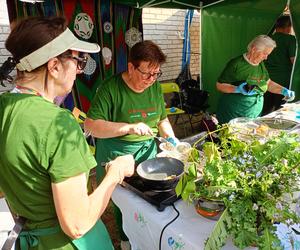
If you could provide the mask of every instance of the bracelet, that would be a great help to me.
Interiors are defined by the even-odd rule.
[[[121,184],[122,184],[124,178],[121,177],[121,172],[119,167],[118,169],[118,176],[119,180],[118,183]],[[109,162],[105,164],[105,170],[107,173],[108,169],[113,165],[111,164],[113,163]]]

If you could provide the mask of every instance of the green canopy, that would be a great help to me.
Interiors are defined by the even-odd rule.
[[[198,8],[202,10],[201,21],[201,68],[200,72],[202,87],[210,93],[210,111],[215,113],[220,93],[216,89],[215,84],[219,75],[227,62],[232,58],[245,52],[248,44],[254,37],[260,34],[268,34],[272,28],[277,19],[283,12],[289,2],[294,29],[296,36],[300,37],[300,0],[294,0],[223,0],[219,1],[213,0],[205,0],[201,1],[193,0],[112,0],[112,1],[136,7],[136,8],[153,7],[184,8],[188,9],[193,8]],[[300,94],[300,60],[297,56],[295,63],[291,85],[292,89],[296,91],[296,96],[299,100]]]
[[[300,35],[300,4],[299,0],[290,0],[290,9],[292,20],[294,31],[298,42]],[[296,99],[299,100],[300,96],[300,57],[298,56],[297,56],[295,61],[294,66],[292,81],[292,88],[296,93]],[[300,47],[298,43],[297,50],[297,54],[295,55],[299,55],[300,51]]]
[[[167,8],[172,8],[176,9],[185,8],[183,9],[193,8],[197,9],[212,3],[216,2],[220,2],[222,1],[214,0],[205,0],[201,1],[197,0],[112,0],[112,3],[113,2],[125,5],[129,5],[133,7],[140,8],[152,7]]]
[[[256,36],[260,34],[268,34],[272,28],[277,18],[281,15],[287,4],[287,0],[276,0],[276,5],[274,0],[225,0],[225,1],[203,8],[202,13],[201,27],[202,31],[201,35],[202,41],[202,52],[201,73],[203,89],[207,90],[210,94],[209,103],[211,112],[215,112],[220,94],[216,89],[216,81],[228,61],[233,58],[246,52],[248,43]]]

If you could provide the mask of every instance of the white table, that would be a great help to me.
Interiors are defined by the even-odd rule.
[[[176,211],[170,206],[165,208],[164,212],[159,212],[155,207],[132,192],[118,185],[112,196],[112,199],[122,212],[123,220],[123,228],[130,241],[133,250],[159,250],[159,240],[161,232],[164,226],[176,216]],[[200,250],[204,249],[204,242],[209,236],[216,222],[205,218],[197,214],[192,204],[188,205],[181,200],[180,200],[175,203],[175,207],[179,210],[180,214],[176,221],[175,221],[166,228],[163,234],[161,248],[163,250]],[[233,246],[232,242],[229,240],[223,250],[232,250],[237,248]],[[256,249],[254,248],[246,248],[249,249]]]
[[[161,232],[165,225],[175,217],[176,213],[172,207],[167,207],[163,212],[159,212],[155,207],[132,192],[120,186],[115,189],[112,198],[121,211],[123,218],[123,229],[129,239],[132,246],[132,250],[159,250],[159,241]],[[205,218],[197,214],[193,205],[188,205],[181,200],[175,202],[175,207],[179,210],[180,214],[179,218],[165,229],[162,239],[161,250],[180,250],[184,249],[193,250],[203,250],[205,241],[209,236],[216,222]],[[277,234],[283,245],[285,250],[291,250],[290,239],[293,238],[295,249],[300,250],[300,236],[296,234],[284,224],[277,225]],[[264,117],[277,117],[292,120],[300,123],[300,117],[296,117],[300,111],[300,102],[288,104],[282,109],[271,113]],[[238,249],[232,245],[232,241],[229,240],[222,249],[227,250]],[[300,232],[300,225],[295,226]],[[246,248],[249,249],[256,249],[254,248]]]
[[[120,186],[118,186],[113,193],[112,198],[115,203],[121,210],[123,218],[123,229],[129,239],[133,250],[159,250],[159,241],[161,232],[165,225],[173,219],[177,214],[171,206],[165,208],[164,212],[159,212],[156,207],[144,200],[134,193]],[[209,236],[216,222],[205,218],[197,214],[193,205],[189,205],[180,200],[175,203],[175,206],[180,213],[179,217],[165,229],[162,238],[161,250],[203,250],[205,241]],[[291,228],[283,224],[277,225],[277,235],[281,241],[284,250],[292,250],[291,240],[294,244],[294,250],[300,250],[300,236],[291,230]],[[237,249],[229,239],[226,244],[222,249],[225,250],[233,250]],[[300,231],[300,225],[292,225],[296,230]],[[253,250],[258,248],[250,247],[246,250]]]
[[[282,108],[281,108],[263,117],[272,118],[278,118],[290,120],[300,123],[300,101],[293,103],[288,103],[284,104]]]
[[[5,201],[3,198],[0,198],[0,248],[1,248],[5,241],[7,237],[9,231],[13,228],[14,224],[14,222],[13,218]]]

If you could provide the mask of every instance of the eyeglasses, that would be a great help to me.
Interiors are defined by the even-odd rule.
[[[73,56],[72,54],[68,55],[65,55],[62,57],[69,58],[73,59],[77,61],[77,69],[83,71],[86,66],[88,59],[88,58],[87,54],[83,53],[80,53],[79,56]]]
[[[162,74],[162,73],[159,69],[159,72],[151,74],[151,73],[144,72],[142,71],[137,67],[136,69],[141,73],[142,77],[143,80],[147,80],[151,78],[152,76],[153,78],[154,79],[158,79]]]
[[[77,62],[77,69],[80,70],[84,70],[84,69],[86,66],[88,59],[87,55],[82,55],[84,56],[71,56],[71,58],[76,60]]]

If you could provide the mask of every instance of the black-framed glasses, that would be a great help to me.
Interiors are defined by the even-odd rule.
[[[144,72],[142,71],[137,67],[136,69],[141,73],[142,77],[143,80],[147,80],[151,78],[152,76],[153,78],[154,79],[158,79],[162,74],[162,73],[159,69],[159,72],[151,74],[151,73]]]
[[[88,59],[87,55],[85,54],[84,53],[81,57],[81,55],[77,56],[72,56],[72,55],[70,56],[71,58],[76,60],[77,62],[77,69],[80,70],[84,70],[84,69],[86,66]]]
[[[62,57],[66,58],[70,58],[76,60],[77,62],[77,69],[83,71],[86,66],[88,59],[88,57],[86,53],[80,53],[79,56],[73,56],[72,54],[68,55],[63,55]]]

